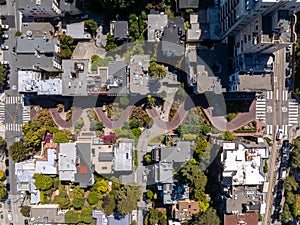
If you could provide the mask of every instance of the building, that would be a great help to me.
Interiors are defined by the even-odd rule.
[[[156,42],[160,41],[164,30],[164,27],[166,27],[168,23],[168,16],[164,14],[148,14],[148,23],[147,36],[147,40],[150,42]]]
[[[182,222],[183,221],[191,220],[193,216],[200,212],[200,206],[199,202],[187,199],[185,200],[179,200],[175,208],[174,206],[173,213],[173,217],[174,219]]]
[[[70,15],[74,16],[76,15],[80,15],[82,13],[81,9],[82,11],[83,6],[81,2],[76,1],[64,0],[60,0],[60,6],[61,14],[65,16]]]
[[[84,22],[78,22],[76,23],[67,24],[66,26],[66,29],[62,31],[67,35],[70,36],[75,40],[79,41],[90,40],[91,38],[91,34],[87,32],[85,32]]]
[[[92,142],[92,161],[93,167],[96,172],[101,175],[117,175],[121,174],[122,175],[128,173],[132,173],[133,169],[133,140],[120,140],[117,145],[110,144],[106,144],[102,141],[96,138]]]
[[[63,60],[62,63],[62,68],[63,72],[62,77],[62,95],[65,96],[86,96],[88,95],[87,90],[87,76],[89,59],[69,59],[67,60]]]
[[[179,57],[184,55],[185,47],[185,38],[184,19],[181,17],[176,17],[172,19],[171,18],[168,22],[168,26],[164,27],[162,38],[162,52],[164,56],[169,57]]]
[[[40,69],[21,69],[23,70],[18,70],[18,92],[21,93],[31,93],[39,95],[62,95],[62,80],[56,76],[59,72],[60,71],[56,71],[53,73],[53,77],[49,77],[49,73],[47,71]]]
[[[27,32],[26,36],[22,35],[23,36],[16,37],[16,41],[15,52],[17,55],[19,67],[22,69],[27,68],[33,68],[37,69],[42,68],[45,70],[61,69],[59,53],[60,50],[57,38],[46,39],[42,36],[36,36],[34,37],[32,32]]]
[[[59,4],[60,1],[58,0],[24,0],[20,2],[19,1],[17,7],[18,9],[21,13],[23,18],[52,18],[60,16],[61,12]]]
[[[257,142],[249,141],[245,141],[240,143],[230,142],[224,142],[222,147],[223,153],[221,156],[221,161],[223,164],[222,184],[225,192],[229,192],[231,197],[231,198],[226,199],[226,212],[229,213],[242,212],[250,210],[260,211],[263,215],[265,204],[265,192],[266,176],[262,170],[262,160],[268,158],[269,154],[269,149],[267,144],[258,137]]]
[[[145,95],[151,92],[149,90],[150,87],[149,82],[151,82],[149,75],[150,59],[150,55],[132,55],[130,59],[130,70],[129,68],[130,80],[129,87],[130,93]]]
[[[31,210],[31,218],[30,220],[33,225],[56,224],[64,224],[65,222],[65,212],[59,209],[59,205],[57,204],[39,204],[41,205],[31,206],[30,212]]]
[[[46,39],[48,39],[52,38],[56,35],[55,31],[56,32],[52,24],[48,22],[23,22],[21,26],[21,31],[22,33],[32,37],[42,37]]]
[[[179,0],[178,3],[178,8],[181,9],[198,9],[199,5],[199,0]]]
[[[237,214],[224,215],[224,225],[244,224],[251,225],[258,225],[258,212],[254,211],[256,212],[237,213]]]
[[[38,173],[46,175],[54,175],[54,176],[58,175],[57,162],[57,143],[45,143],[43,147],[41,152],[41,156],[35,160],[35,173]]]
[[[112,21],[110,25],[111,25],[112,34],[116,42],[122,42],[127,40],[128,38],[128,22],[126,21]]]
[[[31,188],[30,187],[33,183],[32,181],[34,173],[35,173],[35,164],[33,160],[28,160],[26,161],[20,162],[15,164],[15,173],[16,177],[17,189],[18,192],[25,191],[30,191]]]
[[[107,215],[103,212],[99,210],[93,210],[92,213],[93,218],[96,220],[96,225],[130,225],[131,223],[131,219],[129,215],[127,215],[123,216],[117,213],[113,213],[115,214],[109,216]]]
[[[58,157],[59,162],[58,166],[59,174],[59,179],[62,181],[67,181],[79,184],[81,188],[85,188],[94,185],[94,179],[92,166],[91,151],[91,144],[88,142],[77,142],[75,143],[63,143],[59,145],[59,159]]]

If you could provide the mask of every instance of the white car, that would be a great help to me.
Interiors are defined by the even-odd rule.
[[[3,34],[1,37],[4,39],[8,39],[8,34]]]
[[[9,25],[6,25],[2,24],[2,29],[7,30],[9,29]]]
[[[276,136],[276,140],[281,140],[283,137],[283,130],[282,129],[278,129]]]
[[[9,65],[9,61],[2,61],[1,64],[4,65]]]
[[[12,213],[10,212],[8,212],[8,220],[11,221],[13,220]]]
[[[9,48],[9,47],[5,45],[1,45],[1,50],[8,50]]]

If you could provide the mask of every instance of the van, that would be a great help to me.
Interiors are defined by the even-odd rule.
[[[287,172],[285,167],[282,167],[280,171],[280,177],[281,179],[285,179],[286,178],[286,174]]]
[[[283,137],[283,130],[282,129],[278,129],[276,136],[276,140],[281,140]]]

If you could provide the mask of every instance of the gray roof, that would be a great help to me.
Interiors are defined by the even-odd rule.
[[[179,0],[179,9],[187,9],[194,8],[198,8],[199,4],[199,0]]]
[[[114,148],[115,161],[115,168],[114,166],[115,171],[132,171],[133,167],[133,141],[131,140],[127,140],[129,141],[121,141],[118,143],[118,147],[117,147]]]
[[[30,0],[23,0],[21,1],[17,1],[18,5],[18,8],[32,8],[37,7],[37,5],[40,7],[46,8],[50,8],[50,9],[52,8],[52,4],[54,0],[42,0],[38,2],[40,2],[39,6],[37,3],[38,1],[34,0],[36,1]]]
[[[114,153],[112,152],[99,152],[99,154],[98,158],[99,162],[112,162],[114,158]]]
[[[108,95],[114,96],[125,95],[128,93],[127,82],[126,64],[125,60],[117,60],[115,61],[110,61],[108,65],[108,78],[106,81],[108,91]]]
[[[77,4],[78,6],[78,1],[72,0],[74,1],[66,0],[60,0],[60,10],[64,13],[69,13],[71,15],[77,15],[81,13],[82,12],[78,9]]]
[[[115,215],[116,213],[113,215],[111,215],[107,217],[108,221],[108,225],[129,225],[131,224],[130,219],[128,215],[123,216]]]
[[[173,182],[173,171],[174,173],[173,166],[173,162],[160,162],[156,164],[155,165],[155,182],[162,183],[160,184],[165,184],[167,183],[172,184]]]
[[[52,175],[56,175],[57,173],[56,159],[57,159],[56,149],[49,148],[44,150],[47,151],[47,160],[37,160],[36,162],[35,169],[35,173],[38,173]]]
[[[75,143],[63,143],[59,145],[60,152],[59,150],[59,159],[58,157],[59,163],[59,179],[63,181],[70,181],[74,182],[75,178],[76,168],[76,148]]]
[[[31,220],[33,224],[58,224],[65,223],[65,218],[64,213],[59,213],[59,205],[57,204],[42,204],[38,205],[35,205],[31,206]]]
[[[63,74],[62,75],[62,95],[65,96],[87,96],[87,76],[89,59],[70,59],[68,60],[63,60],[62,63]]]
[[[175,17],[174,19],[170,19],[167,27],[164,28],[164,33],[162,37],[162,52],[168,56],[182,56],[184,53],[185,32],[184,25],[184,19],[181,17]]]
[[[45,68],[53,69],[53,55],[43,55],[43,54],[38,57],[36,55],[32,54],[19,54],[15,57],[18,59],[14,63],[17,68],[19,68],[23,69],[28,68],[32,69],[34,67],[32,66],[37,66]]]
[[[166,162],[170,162],[181,163],[185,162],[191,159],[191,153],[190,142],[188,141],[185,141],[181,142],[177,142],[175,146],[168,147],[166,146],[161,147],[160,154],[160,161]]]
[[[20,37],[16,37],[16,53],[19,54],[34,54],[38,51],[40,54],[53,53],[55,52],[55,46],[57,43],[57,38],[45,39],[42,38],[44,37],[38,37],[30,38],[23,36],[18,36]]]
[[[157,14],[149,14],[148,17],[148,41],[155,42],[157,38],[156,39],[155,32],[156,34],[156,35],[160,36],[159,33],[159,31],[163,32],[164,27],[166,27],[168,22],[168,18],[167,15]]]
[[[77,151],[77,170],[75,176],[75,183],[79,183],[80,187],[85,188],[89,186],[92,186],[94,182],[91,159],[91,143],[83,142],[78,142],[76,143]]]
[[[114,36],[115,40],[123,40],[128,38],[128,22],[126,21],[116,21],[115,23],[114,32]]]
[[[80,40],[87,39],[87,40],[91,39],[91,35],[90,34],[85,32],[84,27],[84,22],[80,22],[76,23],[68,24],[67,23],[66,34],[70,36],[74,39],[82,39]]]

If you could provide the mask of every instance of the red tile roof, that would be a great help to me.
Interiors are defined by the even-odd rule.
[[[258,225],[258,212],[249,212],[245,213],[240,213],[236,214],[224,215],[224,225],[238,225],[242,224],[249,225]]]
[[[87,174],[87,166],[81,166],[80,163],[77,167],[79,168],[79,173],[82,174]]]

